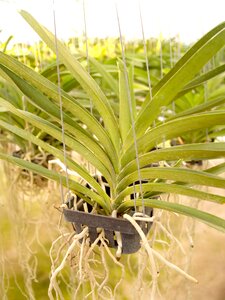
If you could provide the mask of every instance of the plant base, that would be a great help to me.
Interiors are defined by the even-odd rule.
[[[93,243],[98,236],[98,228],[104,229],[106,239],[110,248],[117,248],[118,245],[115,232],[120,232],[122,240],[122,254],[128,254],[137,252],[141,247],[139,234],[130,222],[121,218],[116,218],[108,216],[99,215],[76,210],[68,209],[63,209],[64,216],[66,221],[73,223],[75,229],[78,234],[83,230],[83,226],[88,226],[90,242]],[[139,221],[139,224],[146,235],[149,231],[151,227],[152,223]],[[150,218],[153,214],[153,208],[146,208],[146,213]]]

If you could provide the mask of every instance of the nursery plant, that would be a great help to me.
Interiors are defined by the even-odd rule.
[[[115,101],[110,101],[99,85],[75,56],[70,53],[66,46],[25,11],[19,12],[59,59],[62,66],[73,76],[85,95],[91,101],[95,114],[71,93],[59,88],[60,78],[55,83],[5,53],[0,52],[0,62],[1,76],[12,81],[31,104],[44,113],[44,115],[23,109],[10,100],[10,94],[6,97],[2,94],[0,100],[1,109],[32,125],[36,130],[31,132],[1,117],[0,122],[1,128],[24,140],[31,142],[56,158],[65,166],[66,174],[59,173],[39,165],[5,153],[0,153],[0,158],[59,183],[66,187],[73,198],[65,196],[64,211],[66,218],[76,225],[76,230],[82,230],[82,237],[94,234],[91,227],[95,227],[95,238],[97,238],[97,227],[101,227],[99,216],[117,221],[111,243],[115,243],[119,250],[118,256],[125,252],[129,252],[120,240],[120,221],[125,221],[125,227],[134,226],[141,236],[146,230],[145,226],[140,230],[137,220],[153,221],[151,208],[157,208],[185,215],[199,220],[219,230],[225,231],[225,220],[192,207],[161,200],[160,195],[172,193],[214,202],[221,204],[225,204],[225,197],[200,190],[198,186],[209,186],[224,189],[225,179],[220,175],[225,169],[225,163],[220,164],[215,167],[202,170],[191,170],[186,168],[182,161],[193,160],[205,160],[225,157],[225,143],[193,143],[170,147],[168,141],[183,135],[216,126],[225,126],[225,111],[217,108],[216,100],[213,111],[211,105],[202,108],[201,104],[183,114],[176,114],[170,119],[164,118],[163,114],[173,101],[177,101],[194,86],[193,79],[201,86],[208,78],[199,75],[205,64],[224,46],[225,34],[225,23],[219,24],[199,40],[152,89],[143,102],[137,104],[134,91],[132,67],[128,65],[125,58],[118,60],[118,79],[109,74],[102,64],[91,58],[90,62],[107,83],[109,88],[114,92]],[[95,215],[95,224],[85,224],[83,219],[76,224],[71,214],[79,210],[89,223],[87,215]],[[71,151],[78,153],[86,163],[83,165],[70,156]],[[60,144],[49,143],[42,139],[43,134],[48,134]],[[84,230],[80,225],[89,225]],[[216,70],[210,78],[217,75]],[[95,177],[90,170],[94,168]],[[77,180],[78,175],[82,182]]]

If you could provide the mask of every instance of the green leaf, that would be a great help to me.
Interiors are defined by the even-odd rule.
[[[225,111],[212,112],[203,113],[190,116],[182,117],[178,119],[172,120],[158,126],[150,130],[140,138],[137,141],[138,149],[140,154],[145,153],[159,144],[174,137],[177,137],[185,133],[200,129],[208,128],[212,126],[219,125],[225,125]],[[121,160],[124,167],[130,161],[134,159],[135,155],[134,146],[133,148],[133,143],[130,142],[130,147],[124,154]]]
[[[113,171],[110,166],[110,172],[106,166],[108,161],[102,161],[101,157],[99,158],[91,151],[78,141],[73,138],[65,133],[65,144],[70,148],[76,152],[80,153],[83,157],[99,170],[105,177],[111,186],[113,185],[112,182]],[[4,105],[6,107],[13,113],[20,117],[29,122],[36,127],[49,134],[62,143],[62,134],[60,129],[46,120],[43,119],[35,115],[28,112],[17,109],[6,101],[5,102],[2,98],[1,101]]]
[[[171,168],[165,167],[166,168],[160,167],[156,167],[152,168],[145,168],[140,170],[140,172],[136,171],[128,175],[122,179],[119,183],[117,187],[117,191],[120,192],[133,183],[139,180],[139,173],[142,180],[157,179],[163,179],[182,182],[187,183],[194,185],[212,186],[213,187],[224,188],[225,184],[225,179],[215,175],[207,173],[203,171],[199,171],[181,168],[169,167]]]
[[[3,70],[11,77],[24,94],[30,98],[32,102],[44,111],[48,113],[51,117],[56,118],[61,127],[60,112],[59,108],[46,97],[36,89],[17,76],[9,70],[2,66]],[[75,139],[81,143],[87,148],[91,150],[97,157],[101,157],[105,162],[105,165],[109,167],[112,171],[113,167],[107,155],[99,145],[97,141],[84,129],[76,122],[72,119],[67,114],[63,113],[64,128],[69,131],[69,133],[73,135]]]
[[[162,194],[162,193],[183,195],[203,200],[210,201],[218,203],[223,204],[225,203],[225,196],[216,195],[212,194],[185,186],[182,186],[178,184],[156,183],[142,183],[140,188],[140,184],[135,184],[135,188],[132,186],[128,187],[121,192],[117,197],[115,200],[114,204],[114,208],[117,209],[117,208],[124,200],[126,196],[133,194],[135,189],[135,193],[143,192],[154,193],[154,196]]]
[[[209,168],[204,171],[211,174],[220,174],[224,172],[225,172],[225,162],[224,162],[222,163],[221,163],[215,166]]]
[[[119,120],[119,124],[122,140],[123,141],[124,141],[130,128],[131,128],[131,116],[132,108],[130,108],[131,100],[131,95],[130,91],[128,75],[126,67],[123,62],[119,60],[118,62],[119,72]]]
[[[19,166],[20,167],[28,170],[32,172],[40,175],[48,179],[50,179],[62,184],[63,185],[67,187],[66,180],[65,176],[62,176],[52,170],[49,170],[39,165],[22,159],[5,154],[0,152],[0,159],[2,159]],[[97,203],[105,210],[106,214],[110,214],[110,209],[107,205],[103,198],[98,195],[90,189],[74,181],[70,180],[69,181],[69,186],[72,191],[80,196],[84,195],[86,201],[88,196],[89,198],[89,203],[93,206],[95,202]]]
[[[225,145],[224,141],[219,143],[209,143],[189,144],[181,145],[165,148],[155,150],[139,156],[139,164],[141,168],[149,165],[153,163],[158,163],[161,161],[177,161],[181,159],[185,161],[198,160],[205,160],[212,159],[221,158],[225,157]],[[118,179],[119,180],[136,170],[137,170],[137,166],[136,159],[133,159],[129,164],[125,165],[124,169],[120,173]]]
[[[77,118],[81,120],[88,128],[99,140],[101,144],[106,150],[109,155],[114,166],[115,170],[117,170],[118,160],[115,149],[108,135],[108,134],[98,121],[85,109],[73,98],[66,93],[61,89],[63,106],[69,111]],[[25,80],[31,85],[54,100],[59,103],[58,87],[47,79],[26,66],[22,64],[13,58],[0,52],[0,63],[1,63],[11,70],[21,78]]]
[[[116,150],[119,151],[119,144],[120,136],[118,128],[118,123],[113,111],[108,101],[108,100],[99,86],[95,81],[83,67],[70,52],[59,40],[57,40],[58,52],[60,60],[64,63],[67,68],[80,84],[85,91],[93,102],[99,112],[110,135]],[[29,13],[24,11],[20,11],[21,15],[27,22],[37,33],[49,47],[52,51],[56,52],[56,41],[54,35],[47,30],[38,23]]]
[[[175,116],[168,118],[168,120],[170,120],[176,118],[176,119],[184,116],[191,115],[206,111],[208,110],[218,108],[216,107],[220,106],[225,103],[225,96],[223,95],[218,98],[214,99],[208,99],[208,101],[199,105],[196,105],[195,107],[188,109],[176,114]]]
[[[10,124],[0,120],[0,127],[1,127],[26,140],[40,147],[47,152],[51,154],[62,162],[64,162],[64,155],[62,151],[55,147],[43,141],[32,134],[28,131],[24,129],[19,128],[15,126],[10,125]],[[104,198],[108,203],[109,204],[110,203],[110,199],[109,197],[97,182],[89,173],[89,171],[85,169],[73,160],[71,159],[67,156],[66,158],[66,162],[68,169],[77,172],[80,176],[82,178]]]
[[[157,117],[159,114],[162,106],[167,106],[182,89],[186,85],[187,85],[208,61],[225,45],[225,22],[224,22],[213,29],[204,36],[190,49],[163,78],[156,86],[153,90],[153,96],[152,101],[148,101],[144,103],[138,116],[136,123],[136,131],[138,136],[141,136]],[[132,135],[131,131],[127,138],[127,142],[129,143]]]
[[[200,221],[203,222],[212,227],[223,232],[225,232],[225,220],[216,216],[199,210],[194,208],[179,204],[170,202],[167,202],[155,199],[145,199],[143,204],[147,207],[149,207],[161,209],[173,212],[187,216],[193,218],[195,218]],[[132,207],[134,207],[134,201],[125,201],[118,209],[118,213],[121,213]],[[137,200],[136,203],[137,206],[141,206],[143,205],[142,200]]]
[[[196,78],[183,88],[183,90],[176,95],[175,99],[177,99],[179,98],[193,89],[199,86],[218,75],[224,72],[225,72],[225,64],[224,64],[220,66],[203,74],[204,75],[199,76]]]
[[[93,57],[89,57],[89,60],[90,62],[102,76],[102,77],[107,83],[109,87],[110,87],[117,97],[119,97],[119,89],[117,81],[114,78],[109,72],[107,72],[106,68],[95,59]]]

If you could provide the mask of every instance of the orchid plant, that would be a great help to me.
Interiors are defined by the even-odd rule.
[[[112,76],[101,63],[97,62],[94,58],[90,58],[90,64],[104,80],[115,97],[109,100],[99,84],[89,73],[84,66],[67,48],[62,42],[58,40],[56,49],[55,36],[40,24],[28,12],[20,11],[21,15],[39,35],[52,51],[58,55],[60,62],[76,81],[86,98],[91,100],[93,108],[92,112],[72,93],[58,88],[57,84],[3,52],[0,53],[0,64],[1,76],[16,86],[20,94],[24,95],[29,103],[43,113],[38,115],[33,112],[17,106],[10,99],[10,95],[6,96],[1,93],[0,104],[1,110],[31,124],[36,131],[30,132],[18,124],[11,124],[7,118],[0,118],[0,127],[21,139],[29,141],[63,162],[65,154],[61,145],[64,142],[68,152],[73,151],[77,153],[100,173],[107,183],[110,193],[106,191],[85,166],[67,155],[66,160],[67,168],[80,176],[86,184],[79,183],[70,174],[68,182],[70,190],[90,205],[97,206],[98,214],[111,215],[114,210],[119,215],[123,215],[135,206],[157,208],[185,215],[199,220],[217,229],[225,231],[225,220],[192,207],[161,200],[158,196],[171,193],[224,204],[225,197],[200,190],[197,186],[209,186],[224,189],[225,179],[220,175],[225,169],[225,162],[214,167],[202,170],[190,170],[183,165],[181,161],[194,160],[205,160],[225,157],[225,143],[200,142],[170,147],[168,140],[216,126],[225,127],[225,109],[217,109],[217,102],[223,105],[225,98],[199,105],[182,113],[175,114],[170,118],[163,118],[163,112],[173,103],[179,103],[179,99],[192,90],[197,84],[201,85],[209,79],[223,72],[223,68],[212,70],[204,76],[199,75],[204,65],[225,45],[225,23],[220,24],[205,35],[187,51],[173,67],[152,89],[152,93],[147,95],[141,104],[136,99],[134,90],[132,66],[127,65],[125,60],[118,60],[118,79]],[[67,178],[63,175],[39,165],[5,153],[0,153],[0,158],[67,186]],[[48,143],[41,138],[44,132],[60,142],[56,145]],[[62,136],[59,95],[61,97],[63,109],[64,140]],[[132,197],[134,193],[134,184],[137,197],[135,201]]]

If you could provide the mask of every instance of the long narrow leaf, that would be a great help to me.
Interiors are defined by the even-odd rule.
[[[131,98],[130,89],[127,70],[122,61],[118,61],[119,73],[119,108],[119,123],[122,140],[123,141],[124,141],[131,127],[131,118],[132,108],[130,107],[131,103]]]
[[[70,52],[58,39],[57,43],[58,47],[58,52],[60,60],[64,63],[67,68],[80,84],[92,100],[104,121],[104,123],[111,137],[117,151],[118,151],[119,147],[119,141],[120,137],[117,120],[111,107],[108,102],[108,100],[99,86],[95,81],[83,67]],[[20,11],[21,15],[27,22],[37,33],[49,47],[52,51],[56,52],[55,38],[48,30],[43,27],[28,13],[24,11]]]
[[[98,121],[83,107],[73,98],[62,90],[61,89],[62,98],[64,107],[69,111],[77,118],[81,120],[88,128],[99,140],[101,145],[103,145],[110,157],[115,169],[117,169],[118,160],[114,146],[109,138],[108,134]],[[21,63],[15,59],[1,52],[0,53],[0,63],[7,67],[20,77],[27,81],[31,85],[35,87],[50,98],[59,103],[58,87],[47,79]]]
[[[154,128],[148,132],[138,139],[137,144],[140,153],[146,152],[145,153],[164,141],[165,141],[174,137],[177,137],[185,133],[200,129],[208,128],[212,126],[221,125],[225,125],[225,112],[222,111],[210,112],[198,114],[191,116],[184,117],[167,122]],[[135,155],[134,147],[132,142],[130,142],[130,147],[124,154],[122,158],[122,165],[125,166],[129,161],[134,159]]]
[[[66,180],[66,178],[58,173],[43,167],[39,165],[22,159],[5,154],[0,152],[0,158],[16,165],[17,165],[22,168],[26,169],[42,176],[48,179],[50,179],[62,184],[67,187]],[[69,181],[69,185],[71,190],[75,193],[79,193],[84,195],[90,198],[89,201],[93,206],[94,202],[98,203],[101,207],[102,206],[106,213],[107,215],[110,211],[109,208],[103,198],[98,195],[90,189],[74,181],[70,180]]]
[[[196,106],[192,108],[188,109],[176,114],[176,115],[168,119],[169,120],[176,118],[179,118],[184,116],[191,115],[202,112],[209,110],[213,108],[217,108],[219,106],[223,105],[225,102],[225,96],[223,95],[218,98],[214,99],[210,99],[206,102],[202,104]]]
[[[153,199],[145,199],[144,201],[144,205],[147,207],[151,207],[166,210],[180,214],[190,217],[195,218],[202,222],[203,222],[212,227],[223,232],[225,232],[225,220],[216,216],[199,210],[194,208],[179,204],[175,203],[167,202],[159,200]],[[125,201],[118,209],[118,213],[120,213],[132,207],[134,207],[134,201]],[[137,206],[141,206],[143,205],[142,200],[137,200],[136,203]]]
[[[66,145],[75,151],[79,153],[88,161],[94,166],[104,175],[107,180],[107,181],[111,183],[113,172],[113,171],[110,167],[110,172],[106,167],[105,162],[103,163],[100,158],[99,158],[87,148],[82,144],[78,141],[66,134],[65,135],[65,141]],[[61,131],[59,128],[45,120],[33,114],[29,113],[25,111],[19,110],[14,107],[7,102],[2,99],[1,102],[4,102],[4,106],[6,107],[13,113],[34,125],[34,126],[51,135],[56,139],[62,142],[62,136]]]
[[[139,156],[139,164],[141,168],[149,165],[154,163],[158,163],[161,161],[177,161],[181,159],[185,161],[198,160],[205,160],[212,159],[221,158],[225,157],[225,145],[224,141],[219,143],[211,143],[195,144],[181,145],[165,148],[155,150]],[[137,169],[136,159],[135,159],[126,165],[119,175],[118,180],[120,180],[127,175],[131,173]]]
[[[203,200],[210,201],[218,203],[223,204],[225,203],[225,196],[222,196],[213,194],[195,189],[191,188],[192,187],[182,186],[177,184],[155,183],[142,183],[142,185],[140,189],[140,184],[136,184],[135,186],[135,192],[138,193],[141,191],[150,193],[153,192],[157,192],[158,194],[165,193],[170,194],[170,193],[174,194],[183,195]],[[122,203],[126,196],[130,195],[134,193],[134,187],[130,186],[121,192],[117,197],[114,203],[115,210]]]
[[[55,157],[64,162],[64,155],[62,151],[38,138],[25,129],[18,128],[17,126],[13,126],[1,120],[0,121],[0,127],[1,127],[26,140],[40,147],[47,152],[51,154]],[[88,170],[84,169],[80,164],[79,162],[76,162],[68,157],[66,157],[66,161],[68,169],[77,173],[82,178],[93,188],[105,199],[110,203],[110,199],[108,195],[105,193],[101,187],[94,178],[90,175]]]
[[[204,36],[183,56],[171,70],[158,84],[153,91],[153,96],[152,101],[145,102],[138,116],[136,123],[136,129],[138,136],[142,135],[145,131],[152,123],[156,118],[159,115],[161,107],[169,104],[173,99],[190,80],[194,78],[194,77],[209,60],[225,45],[225,22],[224,22],[213,29]],[[131,131],[126,141],[129,142],[132,135]]]
[[[183,88],[183,90],[176,95],[175,99],[177,99],[179,98],[193,89],[201,85],[208,80],[213,78],[218,75],[224,72],[225,72],[225,64],[224,64],[220,66],[196,78]]]
[[[59,124],[61,123],[60,118],[60,113],[59,108],[46,97],[36,89],[14,74],[9,70],[2,66],[7,73],[15,82],[24,94],[28,96],[31,100],[36,105],[44,111],[46,111],[51,117],[55,117]],[[111,171],[113,168],[109,159],[106,154],[95,139],[76,122],[72,119],[67,114],[63,113],[64,128],[70,132],[75,138],[87,148],[94,152],[97,157],[101,157],[105,162],[106,166],[110,167]]]
[[[119,97],[119,89],[117,81],[116,81],[112,75],[108,72],[107,71],[102,64],[100,64],[97,60],[92,57],[89,57],[89,60],[90,62],[102,76],[103,78],[107,83],[109,87],[110,87],[117,97]]]
[[[168,180],[177,181],[194,185],[212,186],[213,187],[224,188],[225,184],[225,179],[215,175],[207,173],[203,171],[199,171],[181,168],[177,168],[173,167],[169,168],[157,167],[152,168],[145,168],[140,170],[141,180],[157,179],[164,179]],[[136,171],[123,178],[119,184],[118,183],[117,191],[120,192],[133,183],[137,182],[139,179],[139,173],[140,172]]]

